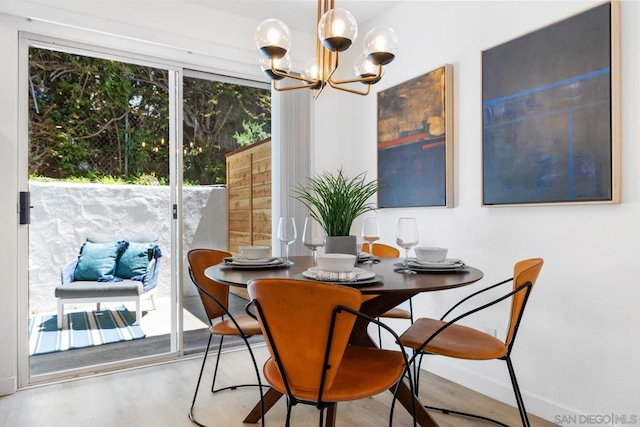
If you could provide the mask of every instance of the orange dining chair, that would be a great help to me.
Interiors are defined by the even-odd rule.
[[[210,325],[209,329],[210,335],[203,359],[197,383],[189,413],[190,420],[200,426],[204,425],[196,420],[193,411],[213,335],[218,335],[220,338],[211,387],[211,393],[243,387],[267,387],[261,384],[258,366],[247,338],[262,334],[259,323],[253,318],[245,314],[237,315],[232,315],[229,310],[229,286],[219,284],[205,276],[204,272],[206,268],[223,262],[225,257],[231,257],[231,253],[210,249],[193,249],[188,252],[189,271],[191,279],[197,288]],[[225,336],[236,336],[242,338],[250,354],[256,373],[258,384],[246,384],[236,385],[215,389],[215,384],[223,342]],[[212,321],[216,319],[220,319],[216,324]],[[262,394],[260,390],[260,397],[262,402]]]
[[[265,278],[253,280],[247,285],[251,300],[246,311],[255,313],[260,323],[270,355],[263,368],[264,377],[274,389],[287,396],[287,411],[285,425],[289,427],[292,407],[298,403],[314,405],[320,410],[319,426],[323,425],[324,414],[327,413],[326,426],[335,426],[337,402],[363,399],[396,387],[407,372],[412,394],[413,386],[404,351],[355,346],[347,344],[357,316],[376,322],[373,318],[359,312],[362,295],[357,289],[339,285],[305,280]],[[390,412],[390,423],[393,416],[393,403]]]
[[[372,255],[381,257],[386,258],[396,258],[400,256],[400,250],[392,246],[380,243],[373,243],[371,251]],[[362,251],[369,254],[369,245],[364,245],[363,243],[362,247]]]
[[[511,353],[529,295],[536,281],[544,261],[540,257],[517,262],[514,267],[513,277],[478,291],[461,300],[445,313],[440,320],[428,318],[420,318],[400,336],[400,344],[414,350],[413,362],[417,356],[421,361],[424,354],[439,355],[461,359],[478,360],[490,360],[497,359],[506,361],[522,423],[526,427],[530,425],[511,359]],[[505,300],[511,300],[511,305],[506,339],[502,340],[484,332],[457,323],[475,313],[493,306]],[[479,294],[498,287],[512,281],[511,291],[491,301],[456,316],[448,321],[443,320],[462,304]],[[483,416],[428,406],[424,408],[442,412],[481,419],[503,426],[508,425]],[[415,373],[416,391],[418,382],[419,370]]]
[[[371,251],[371,255],[383,258],[396,258],[400,257],[400,253],[399,249],[389,245],[378,243],[373,243]],[[383,318],[406,319],[413,323],[413,317],[412,300],[409,298],[409,310],[406,310],[399,307],[395,307],[387,311],[378,317]],[[369,245],[362,244],[362,249],[365,253],[369,253]],[[381,330],[379,327],[378,330],[379,346],[382,346]]]

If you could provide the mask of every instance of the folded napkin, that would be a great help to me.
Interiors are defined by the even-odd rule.
[[[309,270],[314,276],[316,280],[335,281],[355,281],[357,278],[359,273],[358,271],[344,272],[333,272],[318,270]]]

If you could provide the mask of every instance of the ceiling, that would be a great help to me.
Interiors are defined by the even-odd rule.
[[[187,3],[245,17],[259,21],[271,18],[276,18],[282,20],[293,30],[308,32],[315,28],[317,12],[317,2],[313,0],[183,0]],[[401,0],[335,0],[335,7],[346,9],[352,13],[360,26],[367,23],[401,2]]]

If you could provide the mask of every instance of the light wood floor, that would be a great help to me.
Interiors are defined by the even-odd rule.
[[[110,426],[169,426],[173,427],[192,426],[187,414],[202,359],[198,358],[28,389],[0,398],[0,426],[24,427],[89,426],[95,427]],[[421,378],[421,397],[423,403],[437,406],[446,405],[453,409],[463,409],[497,418],[511,426],[520,426],[520,420],[516,409],[428,373],[422,373]],[[243,418],[259,399],[257,389],[241,389],[212,395],[209,391],[214,360],[210,357],[197,402],[195,416],[208,426],[241,426]],[[352,426],[376,427],[388,425],[388,416],[392,394],[386,392],[369,399],[339,404],[337,425],[341,427]],[[219,376],[220,386],[255,381],[249,369],[250,361],[246,349],[222,354]],[[299,405],[293,409],[292,426],[317,426],[318,414],[314,407]],[[433,414],[442,427],[489,426],[483,422],[439,414]],[[284,398],[266,416],[266,426],[283,426],[286,412]],[[397,404],[393,426],[411,426],[411,420],[408,413]],[[536,417],[529,417],[533,426],[551,426],[556,425]],[[267,356],[266,347],[261,347],[256,350],[259,367]]]

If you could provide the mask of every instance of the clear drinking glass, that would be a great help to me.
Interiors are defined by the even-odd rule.
[[[409,269],[408,266],[408,256],[409,250],[417,245],[419,241],[419,238],[416,219],[412,218],[403,217],[398,219],[398,225],[396,237],[396,243],[405,250],[404,268],[398,271],[405,274],[415,274],[416,272]]]
[[[317,266],[317,249],[325,245],[326,232],[320,223],[311,217],[306,217],[303,232],[303,245],[312,251],[313,261],[313,267]]]
[[[369,246],[369,250],[368,252],[371,256],[363,263],[369,264],[373,263],[372,244],[380,239],[379,236],[379,228],[377,218],[373,217],[369,217],[365,219],[362,230],[362,237],[363,241],[367,242]]]
[[[278,237],[279,241],[285,244],[285,261],[289,264],[289,245],[295,242],[297,238],[297,234],[296,230],[295,219],[292,217],[282,217],[279,219],[278,232]]]

